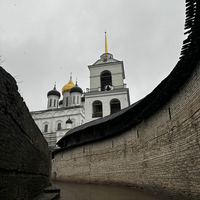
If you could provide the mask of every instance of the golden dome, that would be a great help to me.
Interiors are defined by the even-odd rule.
[[[71,88],[75,86],[73,82],[72,81],[72,77],[70,77],[70,79],[68,83],[69,84],[64,85],[64,87],[62,89],[62,93],[63,93],[70,90]]]

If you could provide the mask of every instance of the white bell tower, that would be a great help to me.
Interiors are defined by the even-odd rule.
[[[93,65],[89,65],[88,67],[90,71],[90,87],[85,94],[85,108],[86,112],[85,119],[85,123],[114,113],[130,105],[129,90],[124,82],[125,76],[123,61],[119,61],[113,58],[112,54],[108,53],[106,31],[105,33],[105,53],[101,55],[99,60],[96,61]]]

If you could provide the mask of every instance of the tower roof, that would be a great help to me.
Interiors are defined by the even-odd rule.
[[[101,58],[97,60],[93,65],[96,65],[106,63],[117,62],[121,62],[118,60],[114,59],[112,54],[108,52],[107,37],[107,33],[105,30],[105,53],[104,53],[99,57]]]
[[[71,125],[73,123],[69,117],[68,120],[67,119],[66,124],[70,123]]]
[[[56,90],[56,86],[55,84],[53,90],[51,90],[47,93],[47,97],[51,95],[54,95],[59,97],[59,99],[61,95],[59,94],[61,93]]]
[[[70,79],[68,83],[69,84],[64,85],[62,89],[62,93],[63,93],[70,90],[71,88],[75,86],[73,82],[72,83],[72,78],[70,75]]]
[[[76,85],[70,89],[70,93],[77,92],[81,93],[82,95],[83,92],[81,88],[77,85],[77,81],[76,84]]]

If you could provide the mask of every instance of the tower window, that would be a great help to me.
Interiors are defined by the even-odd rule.
[[[56,99],[54,99],[54,107],[56,107]]]
[[[61,123],[58,123],[57,128],[57,130],[61,130]]]
[[[100,76],[101,82],[101,91],[103,91],[107,90],[108,86],[110,86],[109,89],[112,85],[112,79],[111,72],[107,70],[106,70],[102,72]]]
[[[44,127],[44,132],[48,132],[48,126],[47,123]]]
[[[93,112],[92,117],[102,117],[103,116],[102,103],[101,101],[97,101],[93,102]]]
[[[79,96],[77,96],[77,104],[79,104]]]
[[[52,103],[52,99],[50,99],[50,102],[49,107],[51,107]]]
[[[68,106],[68,97],[66,97],[66,106]]]
[[[121,108],[120,101],[117,99],[112,99],[110,102],[110,108],[111,114],[112,114],[121,110]]]
[[[75,96],[73,96],[73,104],[75,104]]]

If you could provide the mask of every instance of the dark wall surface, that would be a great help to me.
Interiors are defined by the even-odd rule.
[[[8,200],[17,199],[32,199],[41,193],[44,187],[49,184],[50,166],[51,166],[50,159],[50,154],[47,143],[32,118],[22,98],[18,92],[18,88],[13,77],[9,74],[0,66],[0,177],[0,199],[10,199]]]

